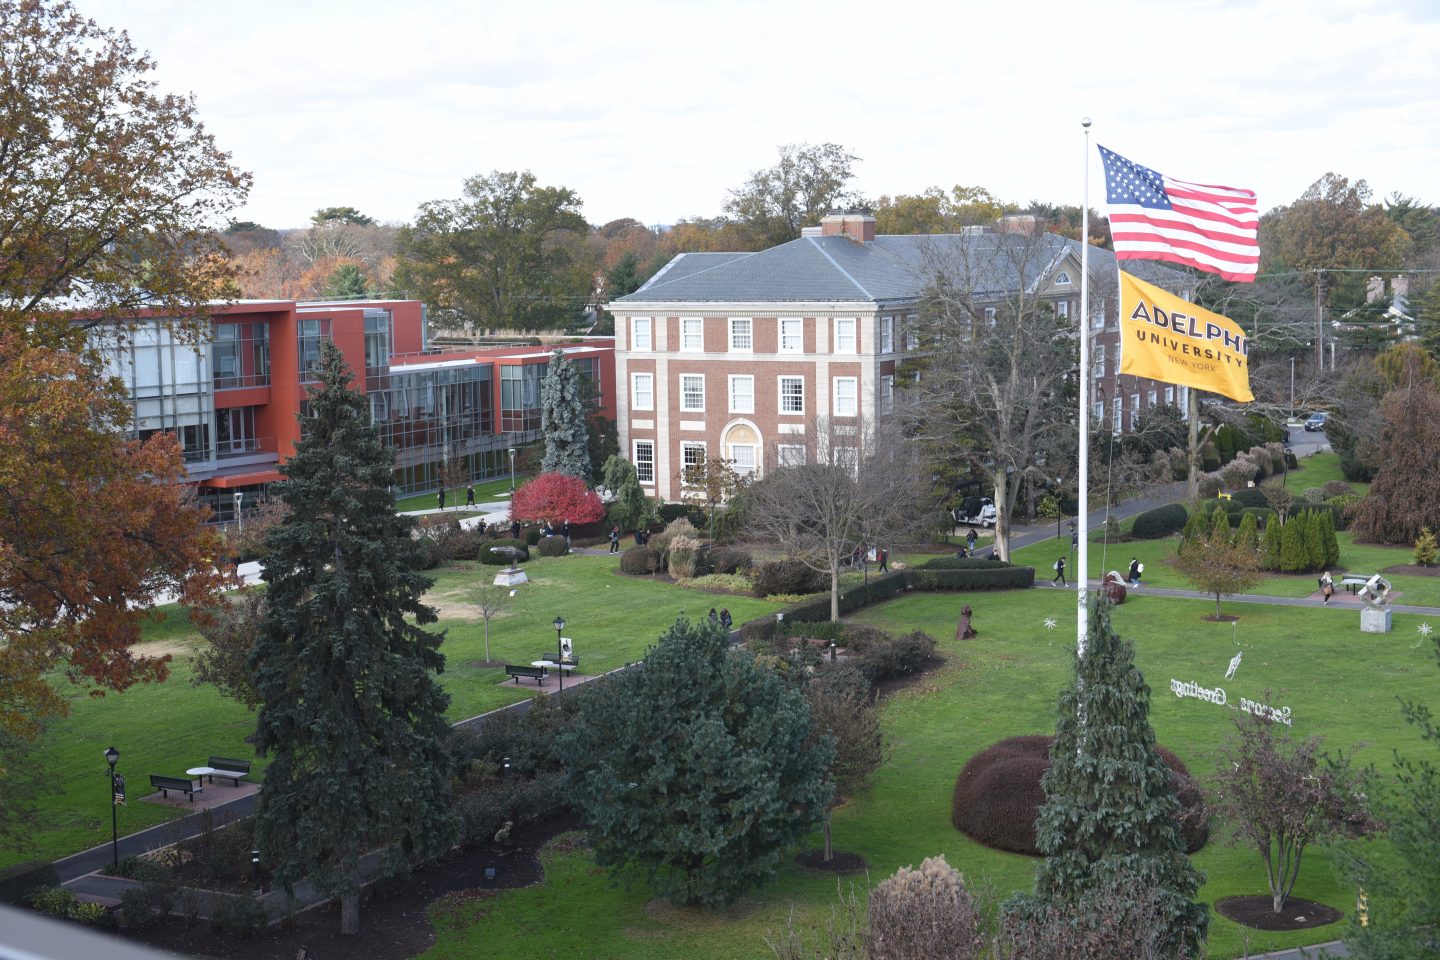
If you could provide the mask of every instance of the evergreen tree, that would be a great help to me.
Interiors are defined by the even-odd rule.
[[[433,581],[414,571],[413,519],[395,514],[391,497],[392,455],[381,444],[363,395],[350,388],[352,375],[338,349],[327,341],[322,347],[319,385],[310,394],[310,415],[293,457],[279,468],[286,478],[273,488],[290,512],[267,536],[262,575],[268,585],[266,616],[250,660],[261,702],[254,741],[259,754],[271,757],[255,821],[260,853],[278,881],[288,889],[307,877],[321,891],[340,898],[342,933],[359,931],[360,858],[373,848],[388,847],[386,863],[437,854],[448,848],[457,830],[448,803],[451,766],[444,713],[449,699],[433,677],[444,668],[440,635],[420,628],[437,617],[420,599]]]
[[[835,750],[828,740],[807,747],[812,718],[803,693],[745,652],[731,649],[725,632],[716,626],[679,620],[646,653],[642,664],[594,685],[581,702],[579,716],[557,745],[567,770],[567,795],[581,810],[598,863],[620,873],[628,868],[646,872],[660,894],[677,903],[713,905],[731,902],[752,885],[772,877],[787,848],[821,824],[834,791],[825,778]]]
[[[1334,515],[1331,510],[1327,510],[1320,515],[1320,526],[1322,539],[1324,546],[1324,555],[1323,566],[1327,569],[1336,565],[1339,558],[1339,547],[1334,520]]]
[[[1211,517],[1210,536],[1215,539],[1222,539],[1228,542],[1232,539],[1232,532],[1228,514],[1222,506],[1217,505]]]
[[[1308,563],[1307,570],[1315,570],[1322,569],[1326,564],[1327,553],[1323,529],[1322,514],[1315,511],[1307,511],[1304,528],[1306,553]]]
[[[1056,737],[1051,748],[1051,766],[1041,781],[1047,797],[1036,822],[1037,845],[1046,858],[1037,868],[1034,892],[1015,896],[1006,907],[1021,917],[1037,917],[1058,903],[1072,908],[1088,893],[1106,884],[1138,883],[1156,890],[1166,956],[1199,957],[1209,922],[1205,906],[1193,900],[1204,877],[1190,864],[1174,815],[1179,805],[1169,784],[1169,772],[1156,750],[1154,733],[1149,720],[1150,689],[1133,661],[1134,645],[1118,636],[1111,627],[1108,601],[1098,596],[1092,606],[1085,656],[1075,659],[1073,683],[1060,695]]]
[[[1284,572],[1298,572],[1307,569],[1309,563],[1306,548],[1305,523],[1304,518],[1308,512],[1302,512],[1290,518],[1281,530],[1280,570]]]
[[[634,466],[626,459],[617,455],[609,457],[605,462],[603,473],[604,486],[615,498],[610,504],[607,512],[609,521],[624,531],[636,530],[654,520],[655,508],[640,486]]]
[[[1235,545],[1258,552],[1259,548],[1259,531],[1255,514],[1248,512],[1242,515],[1240,523],[1235,535]]]
[[[368,295],[366,276],[357,264],[344,264],[337,268],[329,277],[323,295],[328,298],[341,299],[359,299]]]
[[[541,468],[542,473],[560,473],[579,478],[586,483],[590,483],[590,463],[580,373],[577,365],[557,349],[552,355],[541,390],[542,414],[542,431],[545,447]]]
[[[626,251],[611,269],[606,273],[605,294],[607,299],[612,300],[636,291],[642,283],[638,261],[633,251]]]
[[[1420,343],[1433,357],[1440,361],[1440,283],[1434,283],[1421,301],[1417,317],[1417,331]]]
[[[1261,555],[1261,568],[1265,570],[1278,571],[1282,569],[1281,565],[1283,534],[1283,525],[1278,515],[1268,520],[1265,527]]]
[[[1205,538],[1210,530],[1210,522],[1201,508],[1197,507],[1190,511],[1190,515],[1182,531],[1181,538],[1181,546]]]

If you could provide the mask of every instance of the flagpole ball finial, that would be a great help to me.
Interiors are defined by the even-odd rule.
[[[1087,116],[1082,118],[1081,122],[1083,127],[1087,129],[1091,126],[1092,122],[1091,118]]]

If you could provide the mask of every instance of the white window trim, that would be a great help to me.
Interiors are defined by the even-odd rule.
[[[729,352],[738,353],[753,353],[755,334],[753,318],[743,317],[733,317],[728,320],[728,335],[727,346]],[[735,346],[736,323],[743,323],[748,326],[749,334],[749,346],[743,347]]]
[[[776,446],[777,460],[777,466],[797,466],[804,465],[808,460],[808,454],[807,447],[802,444],[780,444]],[[792,453],[798,450],[799,456],[794,458],[788,457],[786,453]]]
[[[656,486],[658,473],[656,462],[656,445],[654,440],[648,439],[637,439],[632,441],[632,464],[636,467],[638,483],[645,486]],[[650,452],[649,464],[651,475],[651,479],[647,481],[638,477],[641,461],[638,455],[638,451],[641,445],[648,445]]]
[[[702,461],[708,459],[707,446],[704,441],[687,441],[680,442],[680,477],[682,486],[695,487],[694,483],[686,483],[684,479],[686,468],[690,465],[686,463],[685,454],[687,450],[698,448],[702,455]]]
[[[881,316],[880,335],[880,353],[887,354],[895,352],[895,317],[891,315]]]
[[[654,411],[654,374],[646,372],[631,374],[631,385],[630,406],[631,410]],[[643,378],[648,384],[649,402],[642,406],[637,399],[639,393],[638,384]]]
[[[859,410],[859,378],[851,376],[852,377],[832,377],[832,405],[834,416],[851,417],[858,416]],[[854,393],[852,399],[855,408],[848,413],[840,411],[840,394],[839,385],[843,382],[847,382],[853,385]]]
[[[879,377],[879,394],[878,398],[881,412],[887,414],[893,412],[894,404],[894,374],[884,374]]]
[[[1069,315],[1069,300],[1062,299],[1054,302],[1054,309],[1057,316],[1063,319],[1068,319]]]
[[[801,375],[779,375],[777,379],[777,411],[780,416],[803,416],[806,410],[805,385],[805,378]],[[797,411],[785,410],[784,382],[788,380],[799,381],[801,389],[800,399],[801,403],[801,409]]]
[[[997,308],[993,307],[984,307],[983,314],[985,324],[991,327],[996,326],[997,320]]]
[[[832,325],[832,335],[833,353],[839,355],[853,355],[858,353],[858,333],[859,327],[858,318],[835,318]],[[848,324],[850,328],[849,338],[850,342],[848,349],[842,346],[841,341],[842,337],[841,330],[841,324]]]
[[[778,352],[785,353],[804,353],[804,323],[802,317],[780,317],[777,321],[777,335],[778,339],[777,346]],[[786,323],[792,323],[798,328],[797,345],[792,348],[786,348],[784,331]]]
[[[730,374],[728,378],[728,412],[734,414],[753,414],[755,405],[754,382],[754,375],[738,375]],[[734,388],[736,381],[748,381],[750,404],[749,409],[740,409],[735,406],[736,393]]]
[[[704,413],[706,400],[706,379],[703,374],[695,373],[680,373],[677,380],[679,395],[680,411],[686,413]],[[686,406],[687,391],[685,387],[685,380],[688,377],[698,378],[700,385],[700,405],[696,407]]]
[[[633,352],[653,352],[654,340],[654,328],[653,317],[631,317],[629,349]],[[645,343],[643,347],[639,345],[638,329],[642,322],[646,326]]]
[[[680,322],[680,346],[681,352],[704,352],[704,317],[681,317]],[[688,348],[685,344],[686,332],[686,325],[693,323],[699,328],[698,345]]]
[[[761,471],[761,454],[758,444],[743,443],[743,444],[731,443],[728,449],[730,464],[735,473],[742,476],[750,476],[758,479]],[[752,460],[749,471],[742,469],[740,458],[735,455],[737,448],[743,448],[750,451]]]
[[[1057,286],[1067,286],[1073,284],[1067,271],[1060,271],[1058,274],[1055,282]]]

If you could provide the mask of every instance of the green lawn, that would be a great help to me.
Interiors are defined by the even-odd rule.
[[[254,751],[243,739],[254,730],[254,714],[218,695],[212,687],[193,685],[189,658],[197,638],[182,608],[166,607],[161,620],[147,626],[140,652],[173,654],[171,679],[96,698],[65,686],[70,715],[52,724],[31,759],[42,764],[51,788],[42,798],[41,818],[31,851],[0,850],[0,867],[34,855],[54,859],[106,841],[108,770],[100,754],[113,743],[122,753],[119,770],[129,778],[129,803],[120,812],[121,831],[132,832],[176,817],[186,812],[139,800],[150,793],[149,773],[180,775],[212,754],[250,758]],[[535,559],[524,566],[531,580],[491,623],[491,654],[495,659],[527,663],[555,647],[554,617],[563,615],[586,673],[597,674],[637,659],[676,616],[704,617],[711,606],[728,607],[737,623],[775,611],[779,603],[684,590],[661,581],[620,576],[614,558],[574,556]],[[466,605],[473,586],[492,579],[498,567],[459,563],[434,572],[437,582],[427,600],[443,611],[438,627],[447,631],[443,649],[449,663],[440,681],[452,698],[449,716],[457,721],[534,695],[533,689],[507,681],[502,667],[483,669],[471,664],[484,658],[484,624]]]
[[[474,482],[477,503],[507,499],[511,491],[510,478],[508,476],[501,478]],[[404,497],[396,501],[396,511],[403,512],[435,508],[437,504],[436,490]],[[447,506],[463,505],[465,501],[465,487],[447,488]],[[530,478],[518,475],[516,481],[517,485],[522,484]]]
[[[865,856],[873,883],[902,866],[942,852],[972,883],[991,886],[999,898],[1032,883],[1034,860],[980,847],[951,828],[949,803],[955,777],[969,756],[1003,736],[1052,731],[1055,694],[1066,681],[1074,636],[1073,608],[1066,595],[1042,591],[974,595],[917,594],[863,611],[859,618],[896,631],[922,628],[941,638],[947,666],[887,701],[883,718],[895,752],[870,791],[835,812],[836,846]],[[1203,778],[1213,769],[1212,751],[1228,730],[1233,711],[1169,694],[1169,678],[1224,685],[1234,705],[1243,697],[1293,707],[1296,735],[1322,734],[1335,749],[1364,741],[1358,759],[1387,767],[1392,747],[1413,748],[1417,741],[1398,719],[1397,695],[1433,701],[1440,692],[1440,676],[1427,649],[1410,645],[1419,618],[1397,615],[1395,635],[1361,639],[1356,625],[1321,610],[1247,607],[1238,628],[1201,621],[1210,608],[1204,601],[1156,600],[1126,605],[1115,612],[1117,627],[1137,641],[1138,660],[1155,690],[1151,716],[1159,738]],[[836,897],[835,878],[787,865],[778,881],[723,914],[674,909],[651,900],[643,885],[617,887],[579,850],[546,853],[546,882],[471,906],[440,930],[430,958],[471,957],[482,945],[493,957],[586,956],[601,958],[722,958],[767,955],[763,938],[780,930],[792,908],[802,927],[823,923]],[[1264,892],[1264,873],[1257,856],[1221,843],[1219,829],[1196,863],[1209,875],[1201,899]],[[1213,919],[1209,955],[1228,958],[1252,951],[1299,945],[1338,935],[1338,927],[1292,935],[1245,931],[1217,916]],[[1350,909],[1355,894],[1340,881],[1325,851],[1313,850],[1295,894]],[[951,638],[959,607],[968,600],[974,607],[979,639],[959,645]],[[1226,666],[1237,649],[1246,654],[1234,681],[1223,681]],[[1048,615],[1060,623],[1052,633],[1042,623]]]

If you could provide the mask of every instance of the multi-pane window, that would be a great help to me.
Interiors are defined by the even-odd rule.
[[[682,441],[681,446],[681,482],[688,485],[694,485],[697,481],[696,475],[706,462],[706,448],[704,442],[694,441]]]
[[[879,400],[881,413],[889,413],[893,410],[894,392],[894,375],[881,375],[880,380],[880,387]]]
[[[1166,387],[1164,390],[1164,398],[1166,404],[1174,404],[1174,387]]]
[[[653,387],[653,375],[649,373],[633,373],[631,377],[631,408],[635,410],[653,410],[654,406]]]
[[[846,468],[852,476],[858,473],[858,450],[855,446],[845,445],[837,445],[832,448],[834,465]]]
[[[836,318],[835,325],[834,352],[842,354],[852,354],[856,352],[856,320],[852,318]]]
[[[780,318],[779,323],[779,348],[781,352],[798,353],[803,351],[803,322],[801,318]]]
[[[997,309],[993,307],[986,307],[983,311],[984,320],[987,325],[992,327],[996,326],[997,320]]]
[[[680,319],[681,333],[681,350],[688,352],[699,352],[703,350],[703,318],[695,317],[689,317]]]
[[[911,315],[906,318],[905,333],[905,349],[908,351],[914,351],[919,349],[920,341],[919,332],[917,328],[917,319],[915,315]]]
[[[804,378],[800,376],[780,376],[779,381],[779,409],[782,414],[801,414],[805,413]]]
[[[655,484],[655,468],[654,445],[653,441],[647,440],[635,440],[633,444],[633,463],[636,469],[638,481],[642,484]]]
[[[1189,420],[1188,398],[1189,400],[1189,387],[1185,386],[1180,386],[1178,396],[1178,404],[1182,412],[1183,418]]]
[[[695,374],[685,374],[680,377],[681,396],[680,409],[684,412],[703,412],[705,407],[705,379],[703,375]]]
[[[732,463],[732,468],[736,474],[743,476],[749,476],[756,473],[756,447],[752,444],[730,444],[730,459]]]
[[[1115,397],[1112,402],[1112,429],[1114,433],[1120,433],[1122,429],[1123,407],[1123,400],[1119,397]]]
[[[318,379],[321,341],[330,338],[330,319],[310,319],[297,322],[297,338],[300,378],[300,382],[312,382]]]
[[[748,318],[730,318],[729,323],[729,349],[733,351],[748,352],[753,349],[753,339],[752,320]]]
[[[754,413],[754,378],[750,375],[729,375],[729,413]]]
[[[1131,423],[1132,429],[1135,425],[1140,411],[1140,406],[1141,398],[1139,393],[1133,393],[1130,398]]]
[[[797,445],[781,444],[776,447],[778,466],[797,466],[804,465],[808,459],[805,445]]]
[[[1103,401],[1097,401],[1093,404],[1092,419],[1097,425],[1103,423],[1104,415],[1104,405]]]
[[[225,323],[214,325],[211,349],[214,386],[216,390],[269,385],[268,323]]]
[[[1105,348],[1104,344],[1094,344],[1092,352],[1093,376],[1098,379],[1104,377],[1105,373]]]
[[[635,351],[642,351],[647,352],[652,350],[652,320],[648,317],[634,317],[631,322],[632,326],[632,332],[630,350]]]
[[[1153,408],[1157,402],[1157,391],[1153,390],[1148,391],[1147,400],[1147,406]]]
[[[1056,316],[1063,319],[1068,318],[1069,314],[1069,300],[1058,300],[1053,305]]]
[[[885,316],[881,318],[880,345],[880,351],[883,353],[891,353],[894,349],[894,324],[895,318],[892,316]]]
[[[1070,285],[1072,282],[1068,273],[1069,272],[1062,271],[1058,273],[1055,281],[1056,285]]]
[[[858,382],[856,377],[838,377],[833,379],[834,411],[835,416],[855,416],[858,411]]]

